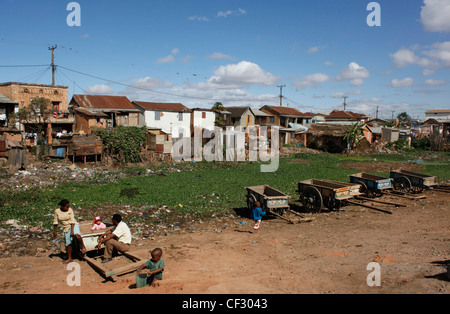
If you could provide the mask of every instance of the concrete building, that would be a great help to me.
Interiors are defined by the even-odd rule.
[[[157,129],[161,130],[167,134],[172,134],[173,129],[179,127],[187,131],[183,133],[184,137],[189,137],[191,134],[191,116],[192,110],[179,103],[161,103],[137,101],[133,101],[133,103],[141,112],[144,117],[145,125],[150,129]]]

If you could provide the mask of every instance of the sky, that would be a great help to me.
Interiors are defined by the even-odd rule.
[[[55,46],[56,84],[69,87],[69,98],[74,94],[122,95],[136,101],[179,102],[190,108],[210,108],[216,101],[228,106],[248,106],[259,108],[265,105],[280,105],[280,85],[283,93],[282,104],[307,112],[322,113],[344,109],[343,102],[346,95],[346,110],[368,114],[373,117],[389,118],[405,111],[413,118],[425,118],[426,109],[450,109],[450,0],[238,0],[172,0],[158,1],[78,0],[79,10],[71,6],[71,1],[57,0],[0,0],[0,82],[52,83],[50,46]]]

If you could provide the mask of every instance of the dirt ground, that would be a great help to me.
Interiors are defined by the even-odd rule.
[[[450,261],[449,194],[426,190],[424,199],[413,200],[383,195],[382,200],[406,204],[407,207],[383,207],[379,203],[375,206],[392,210],[392,215],[357,206],[347,206],[338,211],[301,215],[313,218],[311,222],[291,224],[279,219],[264,219],[257,233],[252,233],[253,221],[233,215],[198,224],[194,228],[167,235],[162,235],[135,242],[131,251],[145,258],[150,258],[149,249],[157,247],[162,248],[166,267],[163,280],[158,287],[135,288],[135,273],[119,276],[116,282],[106,281],[87,263],[79,262],[81,271],[81,286],[69,287],[66,280],[72,269],[68,270],[61,257],[45,254],[0,258],[0,293],[5,294],[227,294],[336,294],[392,294],[449,294],[450,288],[446,267]],[[367,278],[373,270],[366,267],[372,262],[380,264],[381,286],[368,287]],[[118,256],[108,267],[126,263],[125,258]],[[297,220],[297,216],[289,214],[285,216]]]

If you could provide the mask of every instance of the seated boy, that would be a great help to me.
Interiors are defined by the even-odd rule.
[[[137,272],[140,273],[144,268],[148,268],[150,270],[148,274],[147,275],[148,277],[147,281],[149,285],[155,286],[160,285],[156,282],[163,279],[163,274],[165,266],[164,261],[161,259],[162,255],[162,249],[158,248],[155,248],[155,249],[151,251],[151,256],[153,257],[149,260],[138,269]]]

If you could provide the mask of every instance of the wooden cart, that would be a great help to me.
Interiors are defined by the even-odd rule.
[[[91,230],[92,222],[80,222],[80,233],[87,250],[87,253],[80,258],[85,261],[90,265],[106,279],[110,279],[114,281],[117,279],[117,276],[132,272],[136,270],[147,261],[147,260],[128,252],[120,253],[125,256],[133,262],[123,266],[114,269],[110,269],[106,266],[109,264],[103,264],[97,260],[99,258],[89,257],[90,253],[95,253],[98,248],[98,237],[107,231],[114,227],[111,225],[107,225],[107,229],[93,231]],[[104,246],[102,243],[102,249]]]
[[[285,194],[278,190],[266,185],[256,186],[246,187],[247,193],[246,199],[247,205],[248,210],[250,214],[255,205],[255,202],[260,202],[262,210],[266,211],[270,214],[287,221],[293,224],[293,221],[283,217],[286,210],[291,212],[300,216],[300,215],[290,210],[289,201],[289,196]]]
[[[382,196],[384,190],[392,189],[393,187],[392,179],[379,176],[367,173],[356,173],[358,174],[349,175],[350,181],[351,183],[355,183],[361,185],[360,191],[368,196],[371,194],[376,197]]]
[[[323,180],[312,179],[298,182],[298,191],[300,198],[300,200],[304,208],[310,211],[319,213],[324,206],[330,209],[339,209],[343,200],[349,199],[364,194],[360,192],[360,185],[356,184],[340,182],[328,180]]]
[[[438,185],[436,182],[436,177],[414,172],[399,169],[395,170],[390,170],[390,177],[393,181],[394,189],[401,192],[406,193],[421,193],[424,188],[430,188]]]

